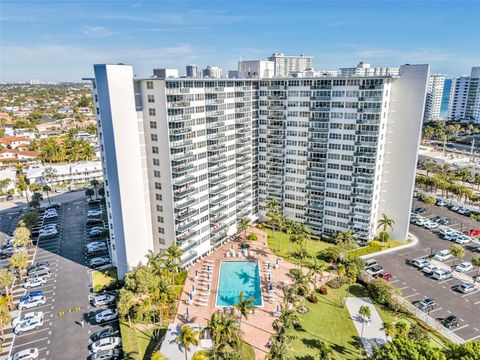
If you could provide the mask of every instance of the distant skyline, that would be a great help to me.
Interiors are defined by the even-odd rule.
[[[0,82],[38,80],[43,81],[79,81],[82,77],[93,75],[93,63],[128,63],[133,65],[138,76],[149,76],[154,67],[174,67],[184,74],[186,64],[195,63],[202,68],[209,64],[221,67],[225,72],[236,68],[239,59],[265,59],[275,51],[293,55],[302,54],[313,56],[315,69],[329,70],[356,65],[360,60],[376,66],[398,66],[405,63],[430,63],[432,73],[443,73],[449,78],[469,73],[471,67],[480,64],[480,28],[478,24],[480,1],[422,0],[415,1],[401,0],[354,1],[339,0],[295,1],[280,0],[258,1],[217,0],[209,1],[167,1],[56,0],[3,0],[0,7]]]

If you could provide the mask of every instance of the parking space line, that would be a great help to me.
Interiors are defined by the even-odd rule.
[[[414,293],[403,297],[405,298],[409,298],[420,294],[419,292],[416,292]]]
[[[402,290],[407,289],[409,286],[408,285],[406,286],[400,287],[397,289]]]
[[[478,335],[469,339],[468,339],[464,341],[469,342],[476,339],[480,338],[480,335]]]
[[[30,342],[20,344],[20,345],[15,346],[15,348],[20,347],[25,347],[23,346],[27,345],[41,341],[48,340],[48,337],[43,337],[45,338],[42,338],[30,341]]]
[[[468,324],[466,324],[453,330],[451,331],[455,331],[454,332],[467,327],[470,325]]]
[[[462,295],[461,297],[463,298],[469,296],[473,294],[477,294],[477,292],[475,291],[472,292],[467,294]]]
[[[40,333],[46,331],[50,330],[48,329],[50,328],[46,327],[45,328],[33,331],[25,332],[27,333],[17,335],[18,340],[19,339],[23,338]]]
[[[430,311],[429,313],[434,313],[432,312],[438,311],[444,309],[441,307],[439,308],[437,308]]]

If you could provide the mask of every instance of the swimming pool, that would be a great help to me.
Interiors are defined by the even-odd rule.
[[[232,306],[238,302],[239,293],[244,292],[244,298],[253,297],[255,300],[253,304],[255,306],[263,306],[259,268],[258,261],[222,261],[221,266],[218,286],[216,306]]]

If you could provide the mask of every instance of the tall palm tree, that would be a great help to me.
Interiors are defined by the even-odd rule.
[[[48,201],[49,204],[51,204],[51,201],[49,195],[49,191],[51,191],[52,190],[50,186],[48,185],[44,185],[42,188],[42,189],[46,194]]]
[[[332,350],[328,344],[324,341],[320,341],[320,343],[318,347],[318,359],[321,360],[331,360]]]
[[[5,179],[0,180],[0,189],[2,192],[6,189],[7,189],[10,184],[14,181],[8,178],[7,178]]]
[[[176,343],[178,344],[182,344],[184,348],[185,358],[185,360],[188,360],[188,352],[190,348],[191,345],[198,345],[199,341],[199,331],[189,326],[183,325],[182,325],[180,329],[180,333],[176,338]]]
[[[86,189],[85,191],[86,197],[87,195],[90,199],[90,201],[95,194],[95,191],[94,190],[89,188],[90,189]]]
[[[388,337],[392,337],[394,333],[395,329],[395,327],[393,323],[391,322],[384,322],[381,331],[382,329],[385,333],[386,341],[388,340]]]
[[[371,311],[370,307],[366,305],[361,305],[359,311],[359,315],[363,316],[362,317],[362,327],[361,336],[363,337],[364,324],[367,318],[368,320],[371,316]]]
[[[323,261],[322,261],[315,259],[315,260],[308,265],[308,266],[312,272],[313,273],[314,287],[316,287],[317,281],[317,275],[320,275],[320,280],[324,279],[323,278],[323,271],[327,269],[327,264]]]
[[[1,296],[0,303],[0,328],[2,341],[3,343],[4,335],[4,328],[10,323],[11,319],[10,311],[9,306],[9,301],[6,296]]]
[[[480,255],[475,255],[471,260],[472,265],[476,267],[477,269],[477,275],[475,277],[474,282],[476,281],[480,281]]]
[[[10,259],[9,264],[10,268],[14,269],[18,269],[20,278],[21,281],[23,277],[23,270],[25,270],[28,266],[28,255],[24,252],[19,252],[14,254],[13,254]]]
[[[241,219],[237,226],[237,229],[239,233],[243,232],[243,241],[245,241],[246,237],[246,232],[250,225],[250,219],[247,217]]]
[[[254,308],[253,304],[255,300],[253,297],[250,297],[245,299],[244,297],[244,293],[243,291],[239,293],[238,302],[232,306],[239,311],[240,319],[240,328],[241,326],[242,318],[248,319],[248,315],[250,311]]]
[[[280,209],[280,203],[279,201],[275,199],[272,199],[267,203],[266,207],[269,213],[270,212],[275,211],[279,211]]]
[[[0,269],[0,288],[4,288],[5,290],[5,294],[10,294],[10,287],[13,286],[13,283],[15,279],[15,275],[9,270],[5,268],[6,269]]]
[[[164,255],[165,258],[169,260],[169,262],[174,265],[172,267],[171,265],[172,273],[172,286],[174,283],[174,277],[180,266],[179,265],[181,257],[181,256],[184,252],[179,247],[174,245],[167,248],[166,252]]]
[[[385,238],[385,234],[388,227],[393,231],[393,226],[395,223],[395,221],[391,218],[390,218],[385,214],[383,214],[381,219],[378,222],[377,228],[382,228],[382,242],[384,242]]]

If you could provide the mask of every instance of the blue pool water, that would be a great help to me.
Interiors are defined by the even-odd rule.
[[[232,306],[237,303],[240,292],[244,291],[244,298],[253,297],[255,300],[253,304],[255,306],[262,306],[261,286],[258,261],[222,261],[221,265],[218,290],[217,295],[217,306]]]

